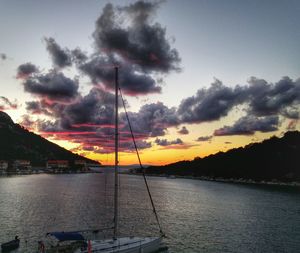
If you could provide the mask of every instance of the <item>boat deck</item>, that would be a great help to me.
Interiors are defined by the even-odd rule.
[[[161,241],[161,237],[122,237],[122,238],[103,240],[95,240],[91,241],[91,252],[96,253],[96,252],[107,253],[138,253],[142,252],[145,253],[149,253],[156,252],[160,247]],[[79,249],[73,253],[88,253],[88,249],[84,250]]]

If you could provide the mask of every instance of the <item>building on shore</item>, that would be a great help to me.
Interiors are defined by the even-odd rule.
[[[65,171],[70,169],[69,162],[70,161],[64,160],[48,160],[46,163],[46,169],[48,170],[50,170],[55,171],[53,170]]]
[[[74,168],[77,170],[83,171],[87,171],[89,170],[87,164],[88,163],[84,160],[75,160],[74,163]]]
[[[0,176],[2,174],[6,174],[8,169],[8,162],[4,160],[0,160]]]
[[[30,172],[31,170],[31,162],[27,160],[14,160],[12,164],[12,167],[13,171],[20,172]]]

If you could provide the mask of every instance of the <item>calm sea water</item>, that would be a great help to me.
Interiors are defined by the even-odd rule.
[[[165,241],[169,248],[171,253],[188,252],[300,252],[300,191],[294,188],[274,186],[259,186],[202,181],[185,179],[171,179],[151,177],[149,182],[161,221],[167,237]],[[111,177],[99,174],[49,175],[43,174],[39,175],[8,177],[0,177],[0,242],[10,241],[17,233],[22,240],[22,247],[16,252],[35,252],[36,246],[36,241],[42,239],[46,232],[76,230],[101,227],[110,225],[112,220],[112,199]],[[142,177],[126,175],[121,175],[120,182],[120,229],[122,234],[152,235],[157,233],[157,229]],[[26,246],[24,240],[29,241]]]

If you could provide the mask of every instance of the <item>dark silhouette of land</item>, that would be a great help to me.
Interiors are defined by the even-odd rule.
[[[182,161],[162,166],[154,166],[146,168],[146,173],[157,175],[161,174],[168,175],[188,176],[199,177],[206,177],[210,179],[215,179],[219,178],[228,179],[241,179],[257,181],[271,181],[290,182],[295,181],[300,182],[300,132],[297,131],[288,132],[281,138],[273,137],[260,143],[254,143],[247,146],[230,150],[225,153],[221,152],[204,158],[196,158],[191,161]]]
[[[10,117],[5,113],[0,111],[0,160],[5,160],[11,162],[15,160],[29,160],[33,166],[45,166],[47,160],[68,160],[71,164],[76,160],[84,160],[88,163],[97,163],[97,162],[71,152],[45,139],[40,136],[29,131],[19,125],[14,123]]]
[[[226,152],[222,152],[202,158],[198,157],[191,161],[182,161],[162,166],[151,166],[146,169],[146,173],[154,175],[204,177],[211,179],[223,178],[224,179],[241,179],[257,181],[270,181],[291,182],[295,181],[300,182],[300,132],[297,131],[288,132],[281,138],[273,137],[260,143],[256,143],[250,144],[244,147],[233,149]],[[77,160],[84,160],[88,163],[97,163],[97,162],[73,153],[27,130],[21,126],[14,123],[10,117],[5,113],[0,111],[0,160],[5,160],[11,162],[15,160],[29,160],[33,166],[45,166],[46,160],[67,160],[71,162]]]

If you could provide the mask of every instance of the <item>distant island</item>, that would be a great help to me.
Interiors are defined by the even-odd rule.
[[[283,138],[273,137],[260,143],[253,143],[243,147],[233,149],[226,152],[222,152],[202,158],[196,158],[191,161],[182,161],[162,166],[151,166],[146,169],[146,174],[157,175],[163,175],[171,177],[181,176],[206,179],[211,180],[248,182],[300,182],[300,132],[296,131],[291,131],[284,134]],[[141,171],[137,170],[138,174]]]
[[[98,162],[73,153],[45,139],[38,135],[31,132],[19,125],[14,123],[12,119],[4,112],[0,111],[0,172],[9,172],[13,173],[20,170],[24,172],[32,169],[33,167],[38,168],[64,171],[81,170],[88,164],[99,164]]]

